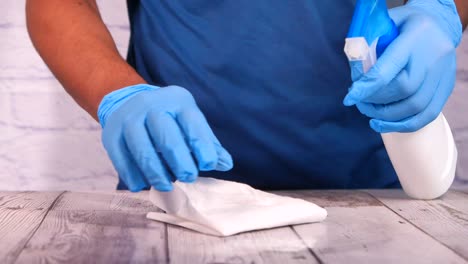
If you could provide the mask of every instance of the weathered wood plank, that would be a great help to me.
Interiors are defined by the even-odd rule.
[[[383,206],[380,202],[367,193],[357,190],[325,190],[327,191],[319,190],[297,190],[293,191],[278,191],[272,192],[279,195],[283,195],[296,198],[300,198],[314,203],[322,207],[349,207],[372,206]]]
[[[0,208],[15,209],[41,209],[49,207],[58,197],[62,192],[37,192],[25,191],[23,192],[0,192]]]
[[[195,232],[176,226],[168,225],[168,234],[169,256],[172,263],[190,264],[205,263],[277,263],[281,264],[294,263],[317,263],[317,261],[308,248],[289,227],[244,233],[230,237],[222,238],[199,234]]]
[[[304,241],[314,252],[323,263],[453,263],[466,263],[463,258],[425,234],[402,218],[384,206],[370,195],[359,194],[361,198],[358,206],[347,206],[343,207],[327,206],[328,218],[322,223],[303,225],[293,227]],[[335,204],[342,205],[344,199],[349,198],[345,191],[342,195],[335,191]],[[309,200],[314,199],[307,196],[303,199]],[[360,206],[368,203],[372,206]]]
[[[392,210],[432,237],[458,254],[468,260],[468,196],[460,192],[450,192],[439,199],[426,201],[409,199],[403,191],[387,190],[371,190],[370,193]]]
[[[23,249],[28,241],[37,229],[46,215],[48,210],[60,194],[60,192],[0,192],[0,263],[13,263]]]
[[[468,193],[467,193],[460,191],[456,191],[454,190],[447,193],[443,196],[442,195],[441,200],[455,207],[459,210],[463,211],[466,214],[468,214]]]
[[[103,193],[91,192],[93,193],[66,193],[56,202],[55,206],[51,209],[36,233],[30,240],[18,258],[18,263],[152,263],[167,262],[166,246],[167,248],[166,229],[164,224],[146,219],[146,212],[153,209],[147,200],[148,193],[111,192]]]
[[[17,263],[159,263],[167,261],[166,253],[165,227],[162,223],[146,220],[146,213],[114,211],[55,211],[51,210],[34,236],[27,244],[19,256]]]
[[[110,192],[69,192],[63,195],[56,203],[52,210],[101,210],[124,211],[146,212],[159,210],[149,200],[149,196],[148,191],[145,191],[137,193],[131,193],[127,191],[114,191]]]
[[[378,262],[383,263],[404,262],[427,263],[467,263],[455,247],[450,249],[419,229],[424,229],[414,223],[415,219],[407,218],[411,223],[388,208],[381,202],[368,193],[360,191],[296,191],[277,193],[309,200],[327,208],[330,216],[322,223],[281,228],[247,233],[225,238],[202,235],[180,227],[169,226],[145,219],[146,211],[158,210],[148,201],[147,192],[135,194],[126,192],[86,193],[67,193],[57,200],[31,239],[23,241],[24,250],[16,254],[19,263],[44,262],[58,263],[69,262],[75,263],[104,262],[112,263],[137,262],[207,263],[313,263],[319,261],[326,263]],[[463,219],[466,208],[466,194],[459,192],[451,192],[438,201],[445,206],[436,211],[439,215],[433,223],[444,223],[457,216]],[[35,217],[34,213],[47,204],[38,199],[32,199],[21,192],[16,200],[10,192],[2,196],[0,192],[0,216],[3,210],[30,211],[21,217]],[[466,232],[459,219],[444,229],[444,224],[439,224],[441,233],[448,228],[450,232]],[[405,204],[413,202],[404,196],[394,198],[395,190],[391,190],[384,198]]]

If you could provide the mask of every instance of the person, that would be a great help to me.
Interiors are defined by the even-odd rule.
[[[327,1],[240,0],[234,1],[191,0],[173,1],[128,0],[131,34],[127,60],[121,57],[110,34],[102,20],[95,0],[28,0],[26,8],[29,34],[37,50],[57,78],[76,102],[101,123],[103,144],[120,178],[118,189],[138,191],[152,187],[161,191],[171,191],[173,181],[194,182],[199,175],[246,183],[260,189],[353,188],[390,188],[400,186],[378,132],[410,132],[422,128],[439,114],[453,89],[456,69],[456,50],[467,22],[468,2],[461,0],[410,0],[405,5],[389,10],[401,33],[390,45],[369,73],[352,82],[343,48],[344,42],[355,4],[353,0]]]

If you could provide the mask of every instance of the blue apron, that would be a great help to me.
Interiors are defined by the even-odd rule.
[[[178,85],[190,90],[219,140],[234,158],[234,168],[228,172],[208,172],[201,175],[242,182],[261,189],[352,188],[378,188],[399,186],[398,180],[387,155],[380,136],[369,128],[368,120],[354,108],[343,107],[342,101],[351,83],[348,63],[343,52],[344,40],[354,7],[354,0],[325,1],[321,0],[299,0],[295,1],[277,0],[128,0],[131,28],[131,36],[128,61],[147,82],[157,86]]]

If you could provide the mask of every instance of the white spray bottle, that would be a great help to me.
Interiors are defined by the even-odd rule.
[[[435,120],[418,131],[410,133],[385,133],[381,134],[385,146],[393,166],[404,190],[411,197],[417,199],[434,199],[444,194],[449,188],[453,182],[455,174],[457,158],[457,150],[451,130],[442,112]],[[362,62],[362,73],[367,72],[375,63],[378,57],[399,33],[395,24],[389,16],[385,0],[358,0],[344,50],[350,62]]]

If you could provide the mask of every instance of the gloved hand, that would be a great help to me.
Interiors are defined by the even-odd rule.
[[[399,28],[400,34],[387,48],[371,69],[359,79],[355,80],[344,100],[346,106],[356,105],[360,112],[371,118],[370,125],[374,130],[381,133],[390,132],[412,132],[420,129],[435,119],[441,112],[454,87],[456,70],[456,60],[455,49],[459,44],[462,33],[462,26],[453,0],[410,0],[406,5],[389,10],[390,16]],[[354,73],[353,76],[359,76],[359,73]]]
[[[146,187],[152,186],[156,189],[162,191],[172,191],[172,181],[194,182],[199,171],[217,170],[224,171],[231,169],[233,165],[231,156],[222,146],[212,131],[189,91],[181,87],[175,86],[169,86],[164,88],[148,85],[136,85],[115,91],[105,96],[98,109],[98,116],[103,129],[102,138],[103,144],[110,158],[120,177],[131,191],[139,191]]]

